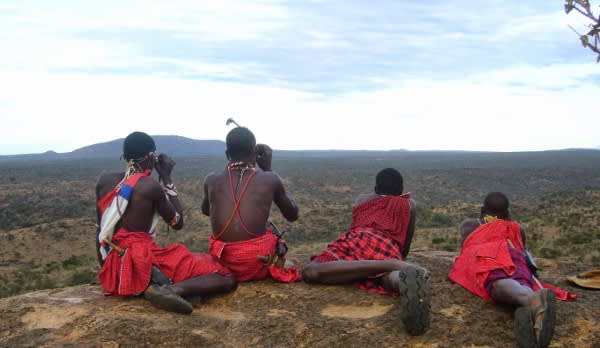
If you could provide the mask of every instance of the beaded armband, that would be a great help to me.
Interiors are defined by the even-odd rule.
[[[174,184],[173,183],[169,184],[163,185],[163,189],[165,193],[166,194],[171,197],[175,197],[178,196],[178,192]]]
[[[181,218],[181,216],[177,211],[174,217],[173,217],[169,223],[170,226],[174,226],[177,225]]]

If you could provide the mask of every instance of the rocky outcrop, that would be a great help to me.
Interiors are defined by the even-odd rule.
[[[413,253],[411,260],[427,266],[434,273],[429,283],[432,300],[432,320],[430,328],[424,336],[412,337],[406,333],[400,319],[396,298],[378,296],[356,289],[352,286],[313,286],[302,283],[282,284],[266,281],[241,284],[234,293],[208,298],[190,315],[179,315],[155,309],[143,298],[123,298],[104,297],[99,286],[89,285],[39,291],[0,299],[0,347],[138,347],[142,346],[197,347],[441,347],[475,346],[480,347],[509,347],[514,345],[513,326],[513,309],[485,303],[447,280],[445,275],[455,254],[442,252]],[[558,320],[552,347],[598,347],[600,343],[600,292],[573,288],[562,280],[566,274],[576,273],[584,266],[565,260],[558,263],[547,262],[541,277],[577,293],[580,299],[576,302],[558,304]]]

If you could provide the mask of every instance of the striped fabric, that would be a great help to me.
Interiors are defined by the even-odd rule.
[[[100,252],[104,261],[108,254],[112,249],[106,241],[112,241],[113,235],[116,227],[126,209],[134,189],[140,179],[151,174],[151,169],[140,173],[135,173],[127,178],[97,202],[98,208],[101,214],[100,231],[98,235],[98,239],[100,244]],[[158,222],[158,215],[156,213],[149,233],[153,238],[155,229]]]

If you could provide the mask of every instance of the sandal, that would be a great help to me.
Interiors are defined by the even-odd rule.
[[[430,303],[428,295],[426,280],[428,276],[423,269],[418,269],[413,266],[402,272],[400,272],[399,291],[400,298],[401,316],[402,321],[409,334],[415,336],[423,334],[430,325]]]
[[[541,304],[533,311],[528,307],[519,307],[515,313],[515,333],[518,347],[525,348],[544,348],[548,346],[553,335],[556,316],[556,300],[554,295],[549,289],[541,289],[540,294]]]
[[[193,311],[193,307],[190,303],[167,287],[168,286],[160,286],[156,284],[153,284],[148,287],[144,293],[144,297],[150,301],[155,307],[169,311],[184,314],[189,314]]]

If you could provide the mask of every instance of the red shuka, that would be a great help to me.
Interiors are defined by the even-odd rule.
[[[399,196],[383,196],[369,200],[355,207],[352,213],[352,222],[349,230],[353,230],[357,228],[371,228],[379,233],[384,237],[392,239],[397,242],[401,250],[404,246],[411,214],[410,197],[409,193]]]
[[[150,282],[152,265],[154,265],[175,283],[198,276],[216,273],[227,275],[231,273],[210,255],[205,253],[192,253],[182,244],[176,243],[163,248],[156,244],[151,236],[145,232],[130,232],[122,228],[113,236],[113,242],[126,250],[123,256],[119,256],[118,252],[114,250],[110,252],[99,274],[99,278],[102,286],[107,295],[129,296],[141,293],[146,289]]]
[[[267,230],[262,236],[243,241],[229,242],[225,242],[218,240],[211,236],[209,243],[209,251],[211,255],[219,260],[233,274],[237,281],[241,282],[264,279],[270,277],[277,281],[287,283],[301,281],[301,274],[296,268],[280,268],[273,265],[267,265],[256,257],[261,256],[275,255],[277,238],[271,230]]]
[[[509,277],[515,273],[517,269],[510,255],[508,240],[517,250],[522,250],[523,243],[519,223],[502,219],[481,225],[464,240],[460,255],[456,259],[448,275],[449,279],[465,288],[465,289],[489,302],[493,302],[492,298],[486,290],[484,285],[486,280],[492,271],[502,269]],[[542,284],[545,288],[549,288],[554,292],[558,299],[565,300],[576,300],[576,295],[547,284]],[[540,287],[534,282],[534,292]]]

